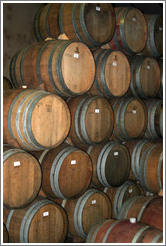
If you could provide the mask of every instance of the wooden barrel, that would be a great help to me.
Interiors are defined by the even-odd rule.
[[[157,60],[160,68],[161,78],[160,88],[157,95],[156,94],[156,98],[164,99],[163,98],[163,60],[161,59],[159,59]]]
[[[7,77],[3,76],[3,91],[5,91],[13,88],[13,86],[9,79]]]
[[[145,133],[145,137],[148,139],[150,139],[161,138],[162,136],[163,129],[162,128],[162,122],[163,104],[163,100],[152,99],[150,100],[144,100],[145,104],[147,108],[148,114],[148,121],[147,128]]]
[[[41,7],[36,14],[34,20],[34,31],[36,38],[38,41],[42,41],[46,39],[48,37],[56,38],[61,34],[58,21],[59,15],[60,3],[49,3],[44,6]]]
[[[57,146],[64,141],[69,131],[70,125],[70,113],[67,105],[63,99],[56,95],[44,91],[28,89],[12,89],[4,92],[4,96],[3,97],[4,101],[3,120],[3,134],[4,143],[12,144],[12,140],[15,138],[21,148],[29,150],[43,150],[46,148],[52,148]]]
[[[139,177],[141,184],[146,190],[152,193],[158,194],[159,192],[163,187],[163,148],[162,144],[155,144],[151,146],[150,146],[144,151],[140,160]]]
[[[41,165],[42,169],[43,178],[42,179],[42,189],[45,194],[50,197],[55,198],[57,197],[62,199],[66,199],[78,197],[85,192],[89,185],[91,181],[92,173],[92,165],[91,160],[87,153],[75,147],[73,147],[63,142],[61,145],[55,148],[41,152],[32,152],[38,159]]]
[[[112,214],[112,218],[116,218],[117,219],[122,207],[123,203],[129,199],[130,198],[135,196],[139,196],[143,194],[143,190],[142,190],[141,186],[129,180],[125,182],[119,187],[105,188],[104,191],[108,196],[112,202],[113,209]]]
[[[4,223],[3,224],[3,243],[9,243],[9,235],[6,227]]]
[[[159,57],[163,55],[163,19],[161,15],[151,15],[147,14],[143,16],[145,16],[147,23],[148,33],[146,45],[144,49],[141,53],[141,54],[154,57]]]
[[[96,68],[96,73],[94,83],[90,91],[91,94],[104,96],[108,98],[115,97],[122,97],[127,91],[129,87],[131,74],[130,73],[130,65],[127,58],[122,52],[118,51],[99,49],[94,52],[94,53]]]
[[[114,99],[110,101],[114,112],[114,126],[113,133],[111,137],[112,140],[122,140],[120,141],[126,140],[130,140],[138,138],[140,138],[143,136],[147,126],[147,111],[145,105],[143,101],[134,97],[126,98],[128,97],[124,97],[119,99]]]
[[[100,144],[106,142],[110,137],[112,133],[114,118],[112,108],[109,102],[105,98],[98,96],[89,96],[86,95],[73,98],[68,101],[68,105],[70,109],[72,118],[70,131],[69,136],[74,145],[78,146],[83,145],[89,145]]]
[[[10,243],[63,243],[66,237],[68,224],[66,214],[63,208],[59,205],[47,199],[41,197],[37,197],[33,203],[26,208],[19,210],[4,210],[4,222],[9,232],[10,238]]]
[[[145,46],[147,38],[147,26],[146,21],[144,16],[140,10],[136,8],[126,7],[122,7],[120,8],[115,8],[116,18],[116,29],[113,37],[109,44],[112,49],[122,51],[128,54],[138,53],[143,50]]]
[[[124,143],[128,149],[130,153],[131,159],[131,172],[129,176],[130,179],[135,180],[139,180],[140,174],[140,161],[143,154],[149,146],[153,146],[154,144],[153,142],[146,139],[140,139],[142,140],[128,141],[127,141]]]
[[[102,223],[97,224],[92,227],[89,232],[86,241],[86,243],[162,243],[163,241],[163,235],[162,231],[159,230],[144,223],[139,222],[135,222],[132,217],[132,219],[130,220],[115,220],[113,219],[107,220]]]
[[[91,158],[93,166],[92,185],[97,188],[104,187],[114,187],[122,185],[127,179],[129,174],[130,168],[130,156],[128,151],[126,147],[123,145],[116,142],[108,142],[110,143],[100,145],[98,146],[90,146],[87,151]]]
[[[140,221],[155,227],[160,230],[162,231],[163,229],[163,198],[159,196],[152,197],[136,196],[135,196],[126,201],[123,205],[118,217],[118,219],[128,219],[132,217],[137,218],[137,221]]]
[[[72,40],[80,41],[87,44],[90,48],[99,47],[105,43],[109,42],[113,36],[115,29],[115,14],[113,6],[109,3],[65,3],[61,5],[59,15],[59,22],[61,33],[65,33],[68,38]]]
[[[10,75],[12,80],[16,87],[19,87],[26,84],[30,88],[39,88],[43,86],[45,90],[50,92],[55,93],[63,97],[71,97],[82,94],[86,93],[90,88],[92,86],[95,74],[95,64],[93,56],[89,48],[84,44],[80,42],[69,41],[61,40],[51,40],[44,42],[39,42],[25,48],[16,53],[12,59],[10,65]]]
[[[80,198],[76,199],[63,200],[61,204],[64,209],[66,210],[68,218],[69,224],[69,233],[70,237],[80,237],[84,239],[85,239],[91,227],[95,224],[105,220],[111,218],[111,211],[112,209],[110,200],[106,194],[98,190],[92,189],[88,189]]]
[[[134,96],[143,98],[154,97],[156,96],[159,90],[161,81],[161,75],[159,66],[157,61],[155,58],[143,56],[137,56],[139,55],[135,56],[132,56],[128,57],[130,62],[131,68],[131,79],[130,88]]]
[[[25,207],[33,201],[37,195],[40,189],[41,183],[42,174],[40,166],[37,160],[30,154],[20,149],[14,148],[8,145],[4,145],[3,148],[3,200],[4,206],[8,208],[8,209],[19,208]]]

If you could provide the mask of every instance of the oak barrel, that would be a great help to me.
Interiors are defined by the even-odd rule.
[[[12,89],[4,92],[4,96],[3,125],[3,135],[4,143],[12,144],[12,140],[16,139],[20,147],[27,150],[43,150],[46,148],[52,148],[62,143],[67,136],[70,126],[70,113],[67,105],[63,99],[56,95],[44,91],[28,89]]]
[[[119,50],[124,52],[127,54],[140,53],[138,52],[142,51],[145,46],[147,38],[147,26],[145,18],[143,14],[139,9],[130,7],[119,7],[117,8],[113,8],[115,9],[116,17],[116,27],[114,35],[112,39],[109,43],[110,47],[115,50]]]
[[[97,146],[90,146],[87,151],[91,158],[93,166],[92,185],[97,188],[104,187],[114,187],[122,185],[127,179],[129,174],[130,168],[130,156],[128,151],[126,147],[123,145],[116,142],[108,142],[108,143]]]
[[[131,79],[130,88],[134,96],[143,98],[154,97],[156,96],[160,88],[161,79],[161,75],[160,68],[156,59],[155,58],[137,55],[133,56],[128,57],[130,62],[131,70]]]
[[[102,223],[97,224],[92,227],[89,232],[86,241],[86,243],[162,243],[163,241],[163,235],[162,231],[159,230],[144,223],[139,222],[135,222],[132,217],[131,220],[115,220],[113,219],[107,220]]]
[[[61,34],[59,26],[59,21],[58,23],[59,15],[60,3],[49,3],[44,6],[41,7],[36,14],[34,20],[34,33],[38,41],[42,41],[46,39],[48,37],[56,38]]]
[[[3,148],[3,201],[5,208],[11,209],[22,208],[28,206],[36,197],[40,189],[41,185],[42,174],[40,166],[37,160],[30,154],[20,149],[14,148],[8,145],[4,145]]]
[[[87,44],[90,48],[99,47],[105,43],[109,42],[113,36],[115,29],[115,14],[113,6],[109,3],[65,3],[61,5],[59,15],[59,22],[61,33],[65,33],[68,38],[72,40],[80,41]]]
[[[150,100],[144,100],[145,104],[147,108],[148,114],[148,121],[147,128],[145,133],[145,137],[148,139],[150,139],[161,138],[162,136],[163,129],[162,128],[162,123],[163,105],[163,100],[152,99]]]
[[[141,53],[141,54],[150,56],[155,57],[159,57],[163,55],[163,19],[161,15],[154,15],[146,14],[144,15],[147,22],[148,33],[146,45],[144,49]]]
[[[129,219],[132,217],[137,218],[137,221],[140,221],[155,227],[160,230],[162,231],[163,229],[163,198],[160,196],[147,197],[141,196],[135,196],[126,201],[123,205],[118,217],[118,219]]]
[[[128,180],[125,182],[119,187],[104,188],[104,191],[108,196],[112,202],[113,211],[112,212],[112,218],[118,218],[118,215],[121,210],[123,203],[129,199],[130,198],[135,196],[139,196],[143,194],[143,191],[141,186],[131,181]]]
[[[54,202],[47,199],[41,197],[37,197],[33,203],[32,203],[26,208],[18,210],[4,210],[4,222],[9,232],[10,238],[10,243],[63,243],[66,237],[68,224],[67,220],[67,216],[63,208],[59,205]]]
[[[78,197],[85,192],[89,185],[91,181],[92,173],[92,165],[91,160],[87,153],[75,147],[73,147],[63,142],[61,145],[55,148],[49,150],[34,152],[33,153],[38,159],[41,165],[43,177],[42,180],[42,189],[45,194],[50,197],[54,198],[58,197],[59,198],[66,199]]]
[[[140,174],[140,161],[143,154],[149,146],[151,146],[155,144],[151,141],[146,139],[142,139],[140,140],[128,141],[124,142],[124,143],[128,149],[130,153],[131,159],[131,171],[129,177],[130,179],[135,180],[139,180]]]
[[[73,98],[68,101],[68,105],[70,109],[72,118],[70,131],[69,136],[74,145],[78,146],[82,145],[86,146],[87,145],[91,145],[100,144],[106,142],[110,137],[112,133],[114,118],[112,108],[109,102],[105,98],[98,96],[92,96],[85,95]]]
[[[12,59],[10,65],[10,73],[11,79],[17,88],[24,85],[34,89],[44,87],[45,90],[50,92],[55,93],[63,97],[71,97],[86,93],[92,86],[95,74],[95,64],[93,56],[89,48],[84,44],[80,42],[69,41],[63,40],[47,40],[49,41],[35,43],[17,52]]]
[[[9,235],[6,227],[4,223],[3,224],[3,243],[9,243]]]
[[[153,145],[148,147],[144,152],[140,160],[139,179],[141,183],[142,186],[149,192],[157,194],[163,187],[163,148],[162,144],[155,144]]]
[[[163,98],[163,60],[161,59],[159,59],[157,60],[160,68],[161,78],[160,88],[157,95],[156,94],[156,98],[164,99]]]
[[[126,140],[130,140],[138,138],[140,138],[143,136],[147,126],[147,111],[145,105],[143,101],[137,98],[133,97],[127,98],[129,97],[123,97],[119,99],[114,99],[110,100],[114,113],[114,126],[113,133],[111,137],[111,140],[119,140],[121,141]]]
[[[109,50],[103,49],[99,49],[95,51],[94,52],[95,61],[96,67],[96,71],[94,83],[90,91],[91,94],[104,96],[108,98],[115,97],[122,97],[127,91],[129,87],[131,74],[130,73],[130,65],[126,56],[122,52],[118,51],[114,51],[110,49]]]
[[[69,223],[69,235],[74,238],[77,237],[81,237],[79,238],[85,239],[91,227],[95,224],[105,220],[111,218],[111,213],[112,207],[111,202],[107,195],[104,193],[98,190],[94,189],[88,189],[82,196],[76,199],[68,199],[62,200],[61,204],[64,208],[67,214]]]
[[[3,91],[5,91],[13,88],[13,86],[11,82],[7,77],[3,76]]]

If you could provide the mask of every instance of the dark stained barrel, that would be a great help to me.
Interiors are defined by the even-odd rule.
[[[90,146],[87,151],[91,158],[93,166],[92,185],[97,188],[104,187],[116,187],[122,185],[127,179],[129,174],[130,168],[130,156],[127,148],[123,145],[113,141],[108,143],[97,146]]]

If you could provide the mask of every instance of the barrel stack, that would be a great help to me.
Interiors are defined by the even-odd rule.
[[[3,98],[3,199],[4,206],[3,226],[3,242],[16,243],[132,243],[163,243],[163,201],[162,197],[163,183],[163,108],[162,91],[163,87],[162,38],[162,16],[154,15],[147,15],[137,8],[131,7],[116,7],[110,3],[46,3],[35,15],[33,29],[37,42],[20,49],[13,56],[10,62],[9,73],[10,80],[4,77],[3,82],[4,93]]]

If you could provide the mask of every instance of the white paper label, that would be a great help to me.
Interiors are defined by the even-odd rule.
[[[122,144],[125,144],[127,142],[122,142]]]
[[[136,114],[136,110],[133,110],[133,114]]]
[[[114,61],[112,64],[113,66],[117,66],[117,62]]]
[[[99,113],[99,109],[95,109],[95,113]]]
[[[76,160],[71,160],[71,164],[76,164]]]
[[[147,68],[149,71],[151,67],[148,65]]]
[[[25,85],[21,86],[23,89],[26,89],[27,87],[28,86]]]
[[[136,18],[134,17],[132,17],[132,21],[135,22],[136,20]]]
[[[114,152],[114,156],[118,156],[118,152]]]
[[[162,31],[164,29],[161,27],[159,27],[159,31]]]
[[[16,161],[18,162],[14,162],[14,167],[19,166],[20,166],[20,161]]]
[[[96,6],[96,11],[100,11],[100,7]]]
[[[77,59],[79,58],[79,54],[78,53],[74,53],[74,58],[78,58]]]
[[[91,204],[92,202],[92,204],[96,204],[96,200],[92,200]]]
[[[129,189],[128,193],[132,193],[133,190],[131,189]]]
[[[43,217],[50,215],[49,214],[48,210],[47,212],[45,212],[43,213]]]

